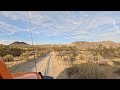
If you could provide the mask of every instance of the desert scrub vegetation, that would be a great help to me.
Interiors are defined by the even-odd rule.
[[[111,62],[115,63],[116,65],[120,65],[120,59],[116,59]]]
[[[90,63],[94,63],[105,66],[111,66],[113,67],[115,65],[119,65],[119,62],[113,60],[118,59],[120,58],[120,47],[106,47],[101,44],[98,44],[100,45],[94,47],[90,47],[86,49],[83,49],[85,50],[78,48],[80,47],[70,46],[65,46],[63,45],[54,47],[53,49],[55,53],[55,58],[60,61],[72,63],[70,64],[76,64],[87,63],[85,62]],[[117,64],[114,64],[115,63]]]
[[[107,74],[103,71],[101,69],[99,65],[92,63],[83,63],[85,64],[74,65],[69,68],[67,68],[67,71],[66,71],[69,78],[72,79],[106,79],[107,78]]]
[[[75,52],[70,51],[72,52],[70,52],[66,51],[62,51],[60,52],[56,52],[55,57],[56,59],[61,61],[68,62],[72,64],[76,59],[77,53]]]
[[[21,52],[24,52],[24,50],[16,47],[12,47],[3,45],[0,45],[0,56],[3,57],[6,55],[10,54],[14,56],[14,57],[19,56],[23,53]]]
[[[58,51],[56,52],[65,51],[76,51],[78,49],[74,46],[67,46],[61,45],[63,46],[55,46],[53,47],[53,51]]]
[[[116,58],[120,58],[120,47],[114,48],[112,46],[108,48],[106,47],[104,47],[100,44],[98,47],[94,48],[89,48],[89,52],[90,50],[91,52],[94,56],[97,56],[99,54],[100,55],[105,59],[114,60]]]
[[[99,55],[94,56],[91,52],[88,51],[84,53],[83,52],[78,54],[76,58],[76,60],[81,60],[79,61],[83,60],[84,62],[84,60],[88,62],[97,62],[95,63],[103,61],[104,59],[102,56],[98,54]]]
[[[20,56],[20,60],[29,60],[29,56],[28,53],[22,53]]]
[[[2,61],[9,62],[10,62],[14,60],[14,57],[13,56],[9,54],[10,55],[5,55],[2,59],[4,60]]]
[[[53,47],[53,51],[55,52],[55,58],[58,60],[62,60],[63,61],[72,63],[73,62],[76,60],[76,56],[78,55],[78,51],[76,47],[68,46],[61,46],[57,47]]]
[[[118,69],[113,73],[115,73],[119,75],[120,75],[120,68],[116,68]]]

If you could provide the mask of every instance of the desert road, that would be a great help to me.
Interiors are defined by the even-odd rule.
[[[37,67],[37,72],[41,72],[43,76],[52,76],[53,78],[52,71],[52,65],[51,61],[52,53],[50,53],[42,57],[40,57],[34,60],[32,60],[22,64],[22,65],[16,67],[10,72],[36,72],[36,69]],[[36,62],[36,68],[35,67],[35,60]]]

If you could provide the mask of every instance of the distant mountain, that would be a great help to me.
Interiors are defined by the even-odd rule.
[[[16,41],[10,44],[11,45],[30,45],[28,44],[24,42],[23,42]]]
[[[113,47],[120,47],[120,43],[118,43],[111,41],[104,41],[96,42],[92,42],[80,41],[76,41],[78,42],[73,42],[69,45],[72,46],[76,46],[78,48],[82,49],[89,48],[93,48],[99,46],[101,44],[103,46],[108,48],[112,46]]]

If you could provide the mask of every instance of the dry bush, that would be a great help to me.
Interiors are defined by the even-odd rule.
[[[100,55],[99,54],[94,56],[92,53],[88,52],[87,52],[83,54],[79,54],[77,57],[78,60],[84,60],[90,62],[94,62],[95,63],[100,62],[101,63],[102,62],[103,64],[104,58]]]
[[[73,57],[70,57],[70,60],[68,60],[72,63],[76,61],[77,60]]]
[[[2,61],[9,62],[14,60],[14,57],[13,56],[9,54],[10,55],[7,55],[2,58],[4,60]]]
[[[100,65],[107,65],[107,60],[100,60],[95,63],[98,63]]]
[[[95,64],[96,63],[100,65],[102,65],[113,66],[113,62],[112,64],[108,59],[104,59],[101,55],[98,54],[98,55],[94,57]]]
[[[120,65],[120,60],[113,60],[113,63],[117,64],[115,65]]]
[[[119,76],[120,74],[120,68],[119,68],[114,72],[117,73]]]
[[[108,66],[114,67],[114,63],[112,61],[108,61],[107,63],[107,67]]]
[[[72,64],[77,64],[88,63],[86,60],[77,60]]]
[[[98,61],[101,61],[105,59],[100,55],[98,53],[97,59],[98,57]]]
[[[104,71],[102,71],[99,65],[91,63],[86,63],[84,64],[74,65],[71,67],[67,69],[67,73],[70,79],[103,79],[107,78],[107,76]]]
[[[55,56],[59,56],[59,52],[55,52]]]
[[[94,56],[91,54],[87,55],[83,55],[86,61],[94,61]]]
[[[29,56],[28,53],[22,53],[20,57],[21,60],[29,60]]]
[[[61,58],[63,59],[62,60],[66,62],[70,61],[69,60],[69,56],[65,56]]]
[[[85,58],[83,54],[79,54],[77,57],[78,60],[85,60]]]

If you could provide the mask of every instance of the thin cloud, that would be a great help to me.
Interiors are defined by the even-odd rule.
[[[33,36],[43,36],[41,37],[34,37],[35,40],[39,39],[40,40],[44,38],[49,38],[56,37],[64,39],[64,41],[71,40],[69,41],[82,40],[92,41],[103,40],[110,40],[119,41],[120,35],[119,37],[120,31],[120,18],[118,17],[120,14],[120,12],[100,12],[92,11],[94,12],[80,11],[39,11],[41,12],[35,11],[31,11],[30,13],[31,19],[31,23]],[[4,18],[3,17],[14,22],[15,20],[16,24],[13,25],[10,21],[4,20],[0,21],[0,29],[1,31],[0,36],[2,35],[6,35],[8,34],[12,36],[12,35],[17,33],[18,32],[26,32],[30,33],[30,30],[28,20],[28,12],[26,11],[1,11],[0,14],[0,18]],[[22,27],[23,22],[25,22],[26,28]],[[56,41],[54,42],[57,42],[57,38]],[[19,35],[18,37],[20,37]]]

